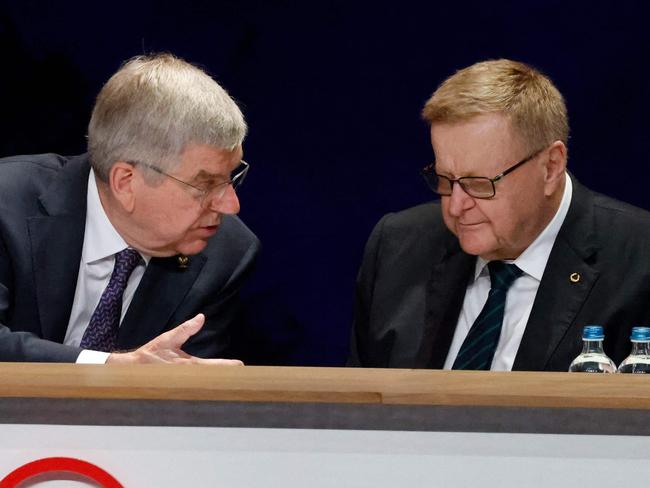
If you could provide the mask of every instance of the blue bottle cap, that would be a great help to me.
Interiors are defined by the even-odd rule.
[[[588,325],[584,327],[583,333],[583,337],[582,335],[583,340],[603,340],[604,336],[603,327],[598,325]]]
[[[633,327],[631,333],[630,339],[633,341],[650,341],[650,327]]]

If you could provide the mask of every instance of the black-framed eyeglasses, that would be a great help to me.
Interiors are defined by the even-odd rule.
[[[200,203],[203,208],[211,202],[220,200],[224,196],[229,185],[235,190],[242,184],[250,167],[248,163],[241,159],[240,165],[232,172],[230,180],[219,183],[209,188],[201,188],[180,179],[170,174],[155,166],[143,162],[131,161],[132,164],[139,164],[155,172],[170,178],[180,183],[186,187],[191,189],[193,195]]]
[[[483,199],[488,199],[494,197],[496,193],[496,183],[507,175],[539,155],[545,148],[536,151],[499,174],[492,178],[475,176],[469,176],[452,179],[435,172],[435,162],[427,166],[421,171],[421,174],[432,191],[441,196],[451,196],[453,189],[453,184],[458,183],[466,194],[474,198]]]

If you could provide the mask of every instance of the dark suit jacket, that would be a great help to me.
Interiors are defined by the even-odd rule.
[[[630,351],[629,334],[632,325],[650,325],[650,213],[588,190],[573,179],[573,196],[568,213],[554,244],[513,366],[513,370],[536,370],[567,371],[570,363],[582,348],[581,333],[584,325],[595,324],[605,326],[605,352],[618,364]],[[451,343],[468,282],[474,270],[476,258],[463,252],[457,240],[444,225],[439,204],[433,203],[412,208],[399,213],[386,215],[376,226],[369,239],[357,283],[354,327],[349,364],[367,367],[442,368]],[[575,283],[568,277],[577,272],[581,278]]]
[[[51,154],[0,159],[0,361],[39,361],[74,362],[81,349],[61,344],[65,336],[75,291],[84,235],[89,164],[86,156],[67,158]],[[176,258],[152,258],[120,327],[118,342],[120,350],[137,348],[165,331],[201,312],[206,314],[206,323],[201,331],[187,342],[184,348],[188,353],[201,357],[221,357],[228,352],[231,328],[236,315],[238,289],[250,270],[259,248],[259,241],[237,217],[225,216],[220,229],[202,253],[190,257],[187,269],[179,269]]]

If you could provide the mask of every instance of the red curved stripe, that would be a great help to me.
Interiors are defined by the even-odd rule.
[[[37,460],[26,464],[16,469],[0,481],[0,488],[15,488],[21,483],[31,478],[45,473],[62,472],[66,472],[78,474],[98,483],[105,488],[125,488],[115,478],[105,471],[97,466],[85,461],[77,459],[64,457],[51,457]]]

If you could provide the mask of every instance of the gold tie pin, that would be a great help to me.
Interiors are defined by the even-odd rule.
[[[181,269],[187,269],[189,261],[188,257],[184,255],[179,255],[177,256],[178,268]]]

